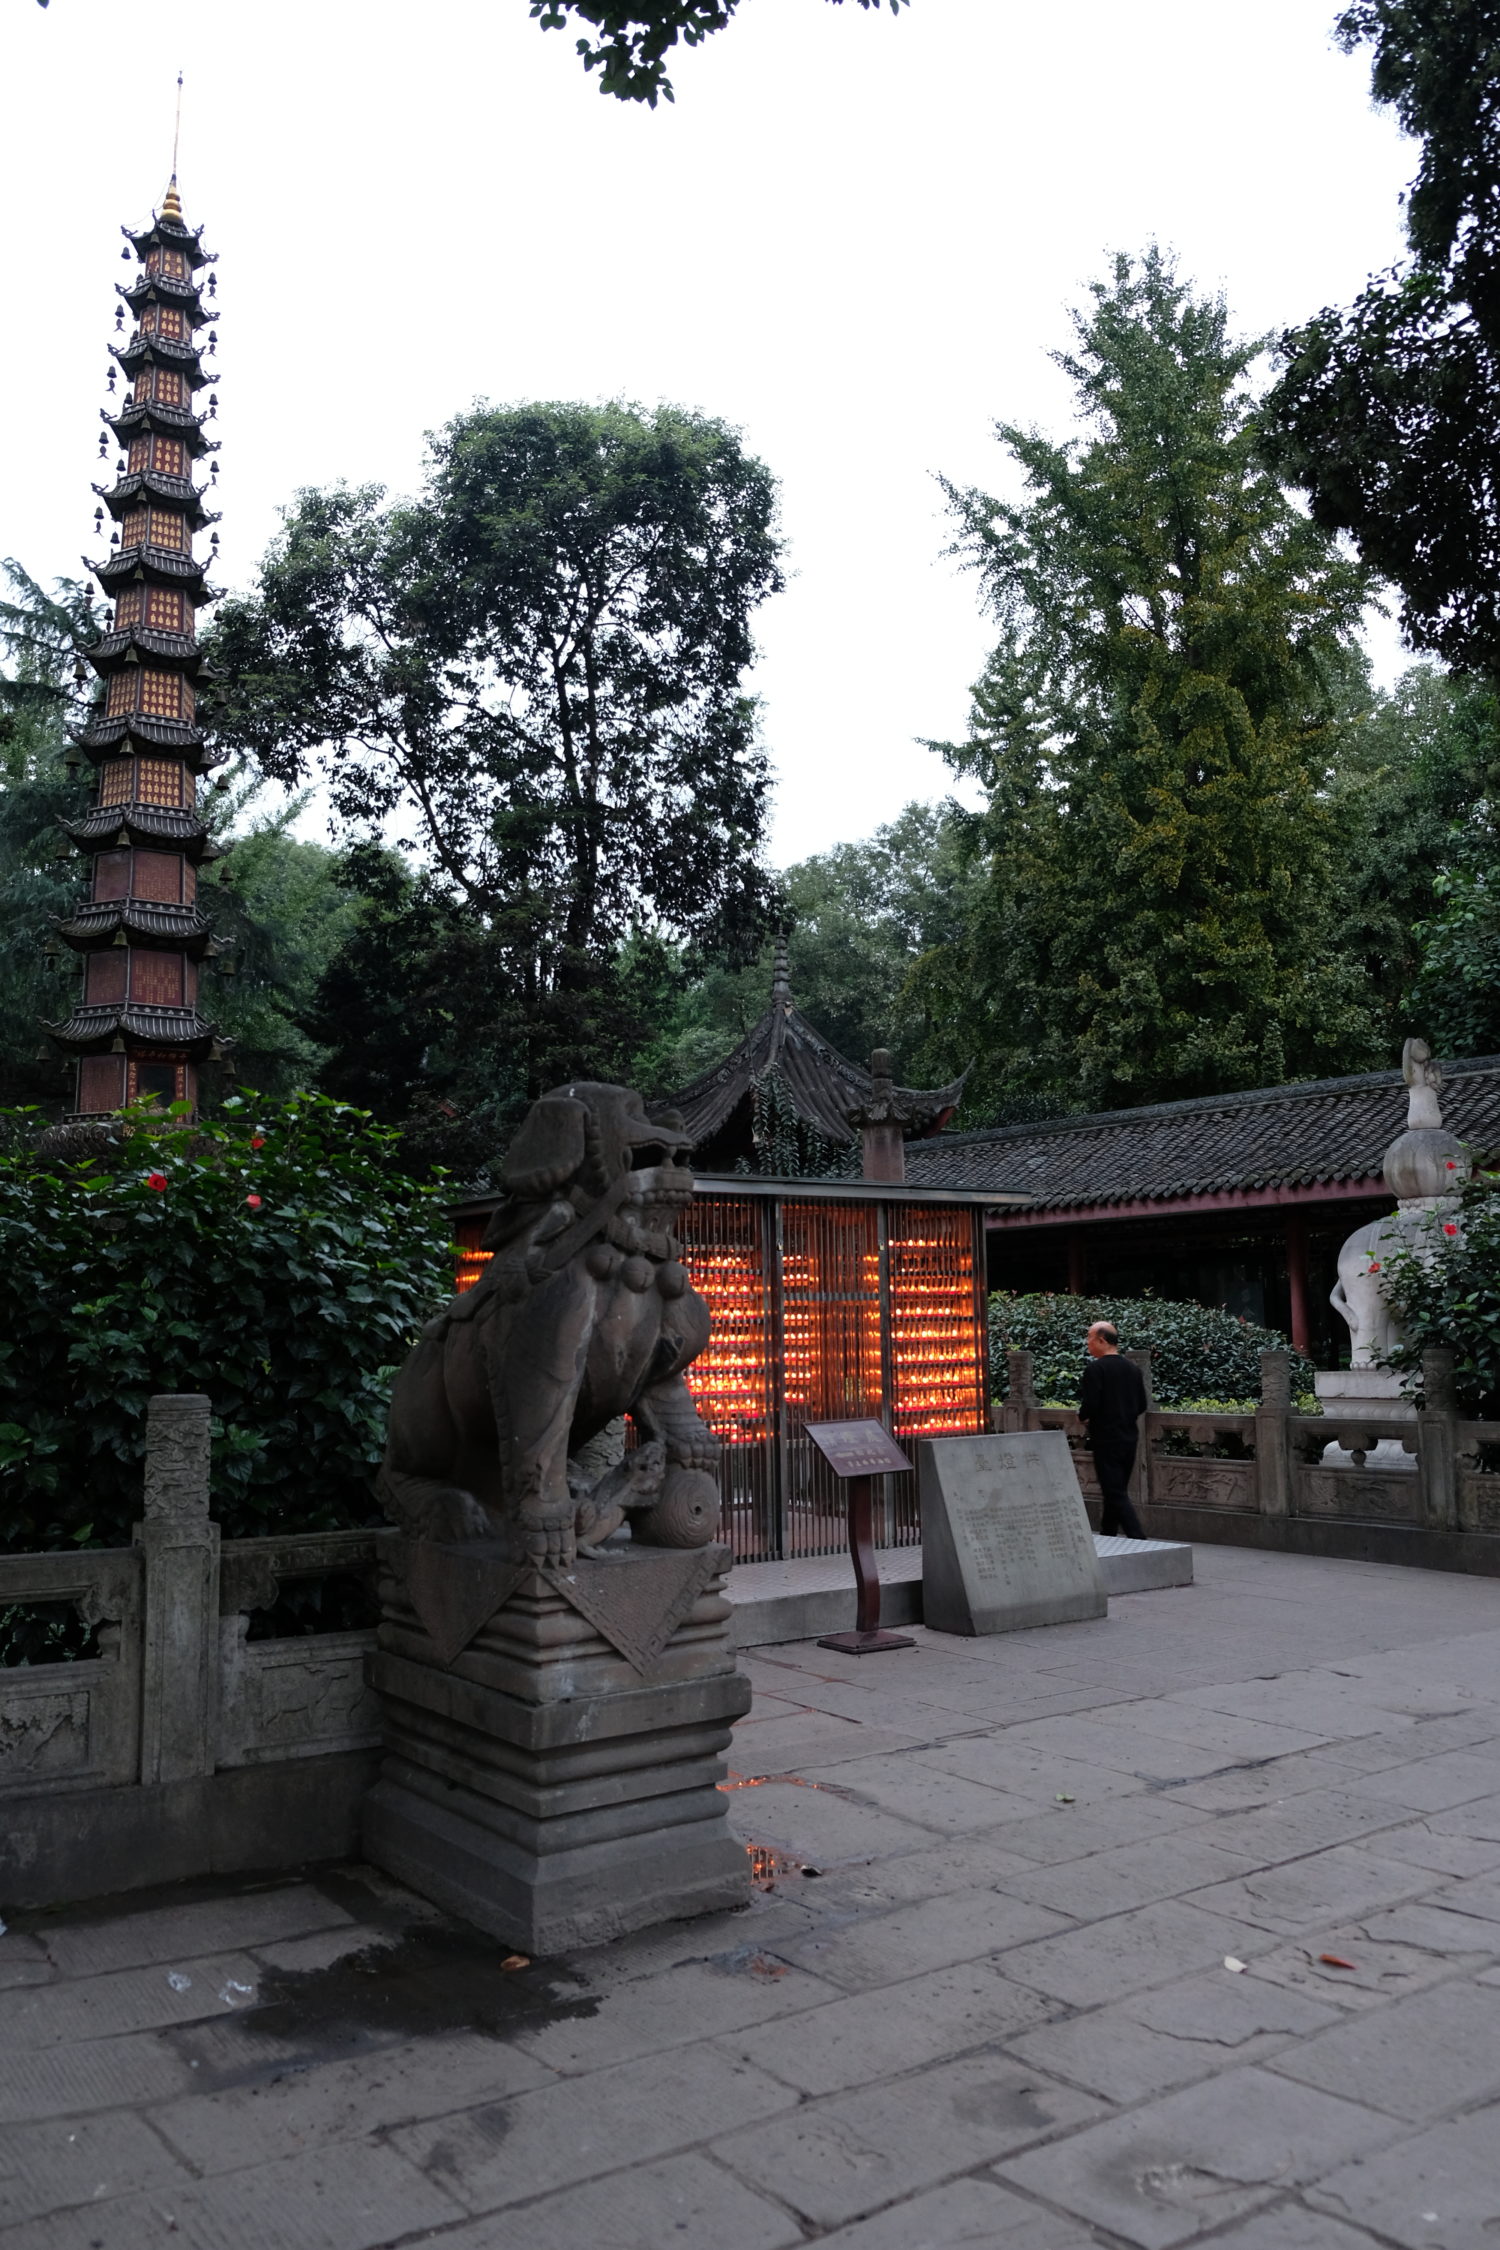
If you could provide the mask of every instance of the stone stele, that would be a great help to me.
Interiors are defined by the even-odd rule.
[[[990,1634],[1106,1616],[1107,1600],[1101,1570],[1066,1435],[1059,1430],[926,1440],[918,1449],[923,1551],[924,1622],[934,1630],[967,1635]]]
[[[364,1813],[368,1856],[434,1901],[532,1955],[597,1943],[648,1924],[747,1903],[749,1865],[727,1826],[722,1781],[733,1721],[750,1706],[750,1684],[736,1668],[724,1582],[732,1555],[718,1540],[717,1448],[682,1379],[709,1336],[709,1314],[681,1263],[673,1221],[693,1192],[680,1118],[649,1119],[636,1092],[577,1081],[534,1103],[503,1163],[504,1196],[485,1239],[492,1255],[478,1283],[429,1324],[395,1383],[381,1495],[400,1529],[382,1536],[382,1616],[373,1679],[382,1699],[385,1759]],[[639,1443],[625,1451],[627,1417]]]

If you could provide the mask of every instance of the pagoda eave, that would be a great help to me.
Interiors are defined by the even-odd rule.
[[[111,487],[95,483],[91,488],[117,520],[134,501],[143,495],[185,511],[195,531],[220,520],[219,515],[204,509],[205,491],[194,484],[191,478],[174,476],[156,471],[141,471],[121,476]]]
[[[101,408],[101,416],[122,447],[146,425],[158,428],[165,434],[181,437],[195,457],[222,449],[218,440],[209,440],[202,435],[205,418],[187,409],[171,406],[151,400],[132,401],[114,414]]]
[[[193,636],[169,632],[138,625],[105,635],[85,652],[86,659],[101,676],[115,671],[129,649],[171,662],[190,677],[205,679],[213,676]]]
[[[171,1048],[193,1061],[203,1061],[222,1047],[216,1027],[190,1008],[153,1008],[113,1004],[97,1007],[81,1007],[65,1024],[45,1026],[48,1037],[64,1051],[77,1054]]]
[[[54,922],[57,935],[75,951],[84,953],[111,948],[120,932],[129,940],[184,953],[195,959],[201,959],[210,946],[212,933],[206,919],[196,907],[174,906],[131,899],[115,902],[92,902],[79,908],[71,918]]]
[[[159,242],[164,246],[182,250],[194,271],[202,265],[218,263],[217,254],[204,251],[201,246],[201,229],[190,229],[182,222],[156,215],[145,229],[133,229],[122,225],[121,231],[143,261],[152,246]]]
[[[158,299],[198,314],[204,322],[219,317],[217,304],[211,311],[202,307],[202,293],[194,281],[181,277],[160,273],[141,274],[129,284],[115,284],[117,295],[135,312],[145,303]]]
[[[213,762],[205,752],[203,730],[180,721],[150,717],[135,712],[103,718],[72,734],[71,740],[91,758],[120,754],[120,745],[130,739],[148,754],[165,749],[201,764]]]
[[[196,580],[201,584],[205,576],[204,567],[187,551],[162,547],[152,542],[126,548],[97,563],[86,561],[86,565],[101,584],[106,586],[130,579],[138,569],[146,576],[155,573],[161,580],[181,586],[185,581]]]
[[[135,845],[152,849],[168,844],[198,866],[223,856],[220,847],[213,843],[201,819],[185,810],[134,805],[117,808],[94,807],[78,819],[61,819],[58,824],[81,849],[92,851]]]
[[[203,369],[202,356],[195,346],[178,344],[169,340],[152,337],[132,339],[123,346],[111,345],[112,354],[131,381],[135,380],[140,369],[148,363],[161,366],[180,375],[189,392],[194,393],[219,379]]]

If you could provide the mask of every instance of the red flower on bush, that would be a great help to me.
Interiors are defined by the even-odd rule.
[[[1368,1268],[1368,1272],[1372,1274],[1378,1273],[1381,1270],[1379,1261],[1371,1261]]]
[[[258,1150],[265,1145],[264,1136],[253,1136],[250,1142],[251,1150]]]
[[[248,1207],[253,1210],[261,1207],[262,1198],[257,1194],[251,1193],[246,1196],[245,1201]]]
[[[150,1189],[160,1192],[165,1191],[168,1184],[167,1176],[163,1173],[158,1171],[153,1171],[147,1175],[146,1183]]]
[[[1456,1169],[1456,1164],[1455,1160],[1450,1159],[1446,1161],[1446,1167],[1449,1171]]]
[[[1458,1230],[1457,1225],[1452,1222],[1444,1222],[1443,1231],[1446,1236],[1453,1237],[1457,1236]]]

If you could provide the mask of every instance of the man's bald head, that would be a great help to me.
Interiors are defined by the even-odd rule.
[[[1091,1324],[1087,1333],[1087,1348],[1090,1355],[1096,1357],[1119,1354],[1119,1334],[1111,1322],[1100,1320]]]

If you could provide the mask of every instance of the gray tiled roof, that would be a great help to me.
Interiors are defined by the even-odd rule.
[[[1182,1197],[1231,1190],[1324,1184],[1379,1176],[1385,1149],[1405,1124],[1407,1093],[1399,1071],[1394,1070],[966,1133],[948,1133],[906,1146],[907,1181],[933,1187],[1005,1188],[1025,1192],[1042,1208]],[[1483,1159],[1500,1155],[1500,1055],[1444,1064],[1443,1121]]]
[[[756,1079],[773,1065],[781,1073],[798,1117],[835,1144],[857,1138],[848,1113],[869,1104],[875,1093],[871,1072],[840,1055],[797,1008],[792,998],[784,947],[778,949],[770,1007],[727,1057],[670,1097],[651,1105],[657,1115],[668,1107],[679,1113],[696,1146],[710,1143],[740,1105],[749,1102]],[[917,1131],[929,1130],[954,1110],[962,1093],[967,1072],[948,1086],[933,1090],[892,1088],[896,1100]]]

